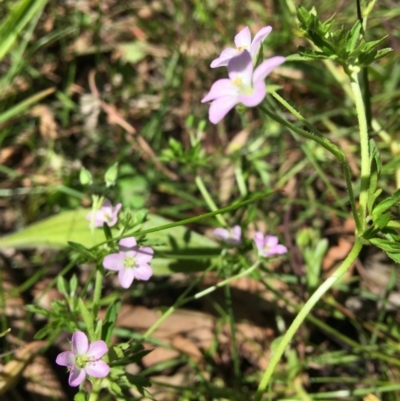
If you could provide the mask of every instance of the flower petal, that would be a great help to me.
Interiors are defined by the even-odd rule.
[[[274,69],[280,65],[285,62],[285,57],[280,56],[276,56],[262,62],[255,70],[253,76],[253,84],[257,84],[255,83],[263,81]]]
[[[119,241],[120,250],[122,251],[126,251],[129,249],[134,248],[137,244],[135,237],[126,237],[128,238],[124,238]]]
[[[119,253],[115,253],[108,255],[104,258],[103,263],[104,268],[115,271],[118,271],[124,268],[124,262],[125,256],[123,252]]]
[[[239,225],[235,225],[232,229],[231,231],[232,237],[239,241],[241,240],[241,236],[242,230],[240,226]]]
[[[227,66],[230,59],[238,54],[237,49],[233,48],[227,48],[221,52],[220,56],[212,61],[210,65],[211,68],[215,68],[223,66]]]
[[[257,231],[254,236],[253,240],[259,252],[263,252],[262,251],[265,245],[263,232]]]
[[[107,197],[103,202],[101,209],[106,208],[112,209],[110,208],[112,208],[112,204],[111,202]]]
[[[147,263],[153,258],[154,250],[150,247],[142,247],[138,249],[135,256],[135,260],[137,263],[138,264]]]
[[[234,41],[237,48],[245,48],[249,50],[251,45],[251,33],[249,28],[245,27],[235,36]]]
[[[233,80],[240,78],[244,84],[249,85],[251,84],[251,79],[253,71],[253,67],[252,60],[250,53],[246,50],[231,59],[228,64],[228,74],[230,79]]]
[[[266,95],[266,87],[265,83],[262,81],[254,84],[253,93],[249,95],[245,95],[241,94],[238,96],[238,100],[242,103],[248,107],[253,107],[261,103],[265,97]]]
[[[272,27],[271,26],[267,26],[258,31],[253,40],[251,44],[250,51],[252,58],[256,57],[259,50],[261,44],[264,40],[270,33],[272,31]]]
[[[211,103],[209,111],[209,120],[214,124],[216,124],[223,119],[228,112],[239,102],[237,96],[226,96],[215,100]]]
[[[229,237],[229,233],[227,229],[221,228],[215,228],[217,229],[213,230],[213,235],[221,239],[225,240]]]
[[[209,92],[201,101],[203,103],[222,97],[229,96],[235,96],[237,93],[237,89],[232,83],[230,79],[220,79],[215,82],[212,86]]]
[[[89,348],[86,354],[88,357],[92,357],[96,359],[96,360],[99,359],[109,351],[105,342],[101,340],[98,340],[93,342],[89,345]]]
[[[72,352],[77,356],[85,355],[88,349],[88,339],[85,333],[84,333],[80,331],[76,331],[72,336]]]
[[[133,281],[135,276],[133,268],[124,268],[120,270],[119,269],[118,278],[120,283],[123,288],[129,288],[131,285]]]
[[[151,277],[153,273],[152,269],[149,265],[145,264],[140,264],[142,265],[138,265],[134,270],[134,274],[135,278],[146,281]]]
[[[66,351],[59,354],[56,359],[56,363],[61,366],[66,366],[70,368],[75,364],[75,361],[76,357],[74,353],[70,351]]]
[[[68,382],[70,386],[74,387],[78,386],[85,380],[86,374],[85,370],[80,368],[75,365],[73,365],[71,369],[69,377]]]
[[[273,254],[284,254],[288,252],[288,250],[286,246],[279,244],[272,249],[271,248],[271,252],[273,252]]]
[[[277,236],[267,235],[265,237],[265,247],[273,248],[274,247],[278,244],[279,240]]]
[[[98,378],[103,378],[107,376],[110,370],[108,364],[101,360],[96,361],[92,362],[86,364],[85,369],[86,373],[91,376]]]

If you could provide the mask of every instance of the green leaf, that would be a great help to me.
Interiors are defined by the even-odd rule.
[[[0,62],[10,50],[17,39],[25,27],[33,17],[39,13],[41,13],[43,8],[47,2],[47,0],[22,0],[13,5],[9,14],[4,20],[0,22]]]
[[[375,221],[380,215],[388,210],[392,207],[399,203],[400,199],[400,189],[399,189],[395,191],[395,192],[391,197],[387,198],[374,207],[374,208],[371,215],[373,220]]]
[[[381,230],[386,227],[386,226],[390,220],[391,214],[390,212],[386,212],[380,216],[374,221],[374,225],[375,225]]]
[[[400,245],[399,243],[390,241],[385,239],[377,238],[373,238],[369,240],[371,243],[386,252],[388,252],[395,253],[400,252]]]
[[[310,20],[311,16],[309,12],[305,7],[301,6],[300,5],[297,9],[297,17],[301,25],[305,28],[307,28]]]
[[[386,252],[387,255],[396,263],[400,263],[400,252],[397,253],[393,252]]]
[[[119,312],[121,305],[120,301],[112,304],[107,308],[103,326],[102,339],[107,343],[109,343],[116,321],[117,316]]]
[[[346,53],[351,54],[354,50],[357,44],[360,35],[360,31],[362,27],[362,23],[359,19],[354,25],[350,31],[348,33],[346,37]]]
[[[86,216],[91,209],[82,209],[63,212],[27,227],[21,231],[6,237],[0,238],[0,249],[11,247],[23,249],[30,249],[38,247],[44,247],[56,249],[62,249],[67,247],[69,242],[77,245],[79,249],[90,248],[105,241],[105,236],[102,229],[97,229],[91,232]],[[220,247],[216,242],[183,226],[178,226],[169,229],[149,234],[145,238],[162,245],[153,246],[157,254],[151,263],[154,274],[167,274],[178,271],[184,272],[195,271],[202,271],[210,266],[210,260],[220,255]],[[154,214],[148,214],[148,220],[143,225],[143,230],[168,224],[173,222]]]
[[[78,303],[78,307],[80,311],[80,313],[85,324],[87,329],[89,339],[92,341],[95,339],[94,326],[93,321],[93,317],[92,315],[87,308],[84,302],[81,298],[79,298]]]

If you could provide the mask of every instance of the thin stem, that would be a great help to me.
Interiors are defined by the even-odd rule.
[[[370,174],[369,142],[367,121],[362,94],[358,79],[358,72],[354,71],[351,76],[351,86],[353,93],[358,118],[361,152],[361,178],[360,199],[359,206],[361,222],[361,229],[360,233],[364,232],[366,220]]]
[[[338,280],[350,267],[357,257],[363,246],[361,242],[357,239],[351,251],[338,269],[324,282],[320,286],[307,301],[296,317],[279,343],[274,353],[273,353],[269,364],[263,375],[262,379],[255,395],[254,401],[260,401],[264,392],[275,369],[287,346],[294,336],[300,326],[307,317],[310,312],[315,305],[321,298]]]
[[[193,217],[151,228],[139,231],[140,232],[130,231],[126,232],[121,236],[116,236],[111,240],[107,240],[97,244],[89,250],[93,250],[106,244],[110,242],[119,240],[124,237],[134,234],[135,236],[139,236],[155,232],[157,232],[176,227],[196,222],[206,218],[212,217],[217,215],[223,213],[230,211],[235,210],[246,205],[251,204],[259,200],[272,195],[276,192],[274,191],[268,191],[258,195],[257,195],[249,199],[235,203],[234,203],[229,206],[219,209],[215,211],[206,213]],[[52,281],[56,283],[56,278]]]
[[[220,282],[215,285],[208,288],[198,293],[191,297],[185,298],[186,294],[201,280],[199,279],[193,282],[191,286],[189,286],[173,305],[149,328],[143,336],[144,339],[150,336],[170,315],[179,307],[191,301],[196,300],[200,298],[233,281],[237,279],[245,276],[251,273],[257,267],[260,262],[258,261],[248,269],[234,276]]]
[[[202,195],[208,206],[211,211],[217,211],[218,209],[206,187],[204,184],[204,182],[198,174],[195,179],[196,184]],[[216,217],[219,222],[223,227],[227,227],[228,225],[225,219],[222,214],[217,214]]]
[[[95,284],[93,298],[93,303],[92,308],[94,320],[95,323],[98,319],[98,313],[100,302],[102,285],[103,283],[103,275],[102,268],[101,266],[97,266],[96,271]]]
[[[224,288],[226,307],[228,312],[229,320],[231,335],[231,341],[232,355],[234,370],[236,386],[239,388],[241,381],[241,374],[238,349],[236,338],[236,331],[234,314],[233,313],[231,292],[228,284]]]
[[[325,137],[314,127],[308,122],[307,123],[312,127],[313,134],[306,131],[298,127],[275,114],[263,105],[259,106],[259,108],[272,119],[302,136],[308,139],[310,139],[316,142],[335,156],[336,159],[341,163],[346,183],[353,215],[358,232],[362,232],[362,228],[357,209],[355,199],[351,178],[351,172],[345,154],[335,145]],[[286,104],[290,107],[289,111],[294,112],[294,116],[306,124],[304,121],[307,121],[293,108],[286,102],[282,103],[286,108]]]
[[[89,400],[87,401],[97,401],[100,394],[101,387],[99,386],[100,382],[101,381],[97,380],[93,383],[92,389],[90,393]]]

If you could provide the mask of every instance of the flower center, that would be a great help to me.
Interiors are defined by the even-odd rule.
[[[103,213],[103,217],[104,221],[109,222],[113,221],[112,220],[112,216],[110,212],[106,211],[104,212]]]
[[[240,94],[245,95],[250,95],[253,93],[253,89],[251,86],[244,83],[242,78],[241,76],[237,76],[232,80],[231,81],[234,86],[236,86]]]
[[[88,364],[88,363],[96,361],[94,357],[89,357],[86,355],[81,355],[76,357],[75,362],[76,366],[77,366],[82,369],[83,368]]]
[[[135,266],[135,258],[132,256],[127,256],[126,258],[125,256],[124,263],[124,267],[127,268],[134,268]]]
[[[248,50],[248,46],[240,46],[236,48],[236,52],[239,53],[240,53],[244,50]]]

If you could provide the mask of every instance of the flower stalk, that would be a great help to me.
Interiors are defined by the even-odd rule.
[[[363,246],[360,240],[356,239],[352,249],[339,268],[325,281],[321,285],[308,300],[298,314],[282,338],[273,354],[268,366],[263,375],[255,396],[254,401],[260,401],[265,390],[277,365],[281,358],[286,348],[300,326],[307,317],[315,305],[321,298],[344,274],[351,266],[358,256]]]

